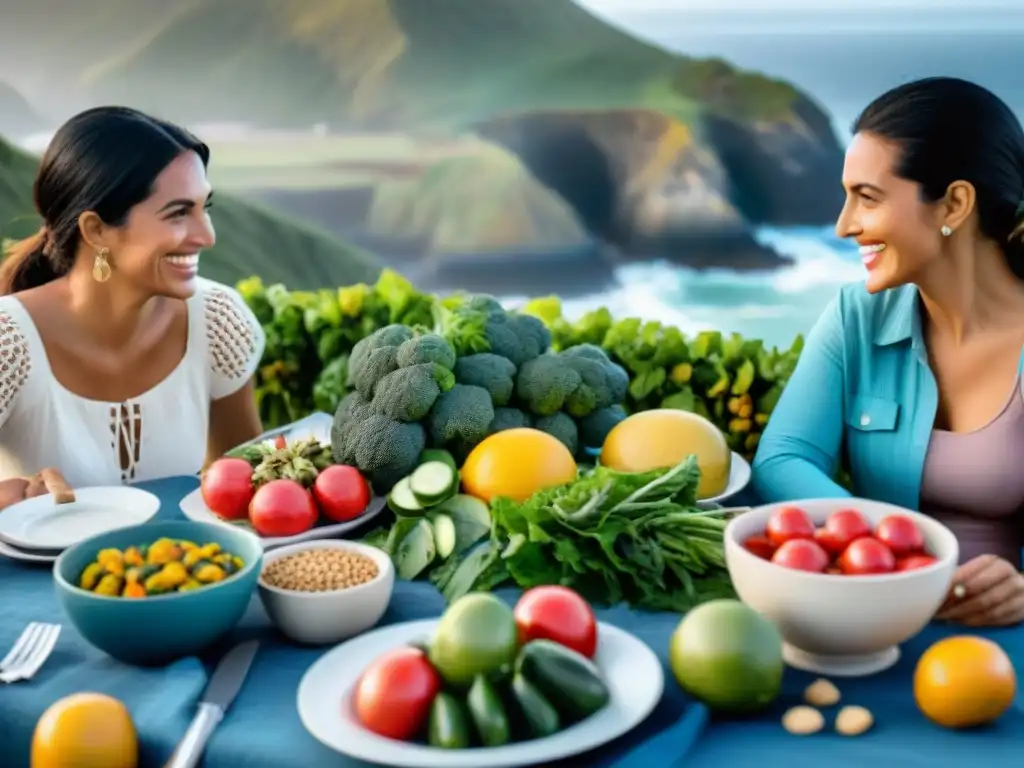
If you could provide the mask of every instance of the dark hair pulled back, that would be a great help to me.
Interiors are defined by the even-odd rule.
[[[87,110],[73,117],[57,130],[43,156],[35,179],[33,191],[36,210],[43,220],[43,226],[36,234],[9,247],[0,271],[0,296],[42,285],[68,273],[74,263],[80,239],[79,218],[83,213],[93,211],[107,224],[117,226],[124,223],[131,209],[150,196],[156,178],[177,157],[185,151],[197,152],[205,166],[209,160],[209,148],[183,128],[129,108],[108,106]]]
[[[906,83],[890,90],[872,102],[854,122],[853,131],[870,133],[895,143],[902,151],[896,175],[920,184],[923,197],[930,203],[941,199],[953,181],[968,181],[975,187],[980,231],[1002,246],[1009,268],[1019,278],[1024,279],[1024,130],[1012,110],[994,94],[979,85],[957,78],[933,77]]]

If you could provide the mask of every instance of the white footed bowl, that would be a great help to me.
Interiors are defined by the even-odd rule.
[[[821,674],[837,676],[859,676],[877,673],[895,664],[899,657],[898,645],[920,632],[927,625],[947,596],[960,554],[956,536],[942,524],[925,515],[890,504],[857,498],[790,501],[757,507],[732,519],[725,530],[725,554],[729,573],[740,599],[777,624],[784,641],[784,658],[790,666]],[[798,506],[820,527],[833,512],[846,508],[857,509],[873,527],[886,515],[899,514],[912,518],[924,535],[926,550],[939,561],[927,568],[887,574],[852,576],[809,573],[776,565],[747,551],[742,544],[748,537],[764,533],[769,518],[780,507]]]

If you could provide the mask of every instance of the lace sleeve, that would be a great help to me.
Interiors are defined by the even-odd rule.
[[[29,347],[21,327],[15,318],[5,311],[0,311],[0,426],[5,423],[16,406],[19,395],[25,387],[31,366]]]
[[[212,284],[204,290],[204,311],[206,328],[208,364],[211,376],[211,397],[215,400],[225,397],[237,391],[251,378],[260,362],[264,350],[265,340],[263,330],[254,315],[237,292],[227,286]]]

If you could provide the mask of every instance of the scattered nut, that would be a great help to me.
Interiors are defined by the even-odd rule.
[[[788,710],[782,717],[782,724],[786,731],[795,735],[810,735],[823,729],[825,721],[822,713],[810,706],[797,706]]]
[[[860,735],[872,727],[874,721],[871,712],[862,706],[844,706],[838,713],[835,719],[835,730],[842,735],[851,736]]]
[[[371,581],[379,575],[376,563],[369,557],[352,551],[337,549],[309,549],[270,562],[263,569],[261,579],[267,585],[290,591],[317,592],[339,590],[354,587]]]
[[[822,678],[813,682],[804,692],[804,698],[807,703],[813,706],[820,707],[828,707],[837,704],[840,700],[841,696],[837,687],[827,679]]]

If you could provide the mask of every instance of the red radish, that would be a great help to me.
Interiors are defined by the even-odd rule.
[[[262,485],[255,493],[250,503],[249,519],[258,534],[267,537],[282,537],[296,535],[309,530],[316,524],[319,514],[312,494],[296,481],[288,479],[277,479]]]
[[[366,509],[370,500],[370,489],[363,475],[354,467],[343,465],[331,465],[320,471],[313,485],[313,494],[321,513],[326,517],[337,522],[345,522],[358,518]]]
[[[217,516],[227,520],[243,520],[247,517],[250,502],[254,494],[254,490],[252,482],[253,468],[249,462],[241,458],[226,457],[217,460],[210,465],[201,478],[201,495],[206,506]]]

